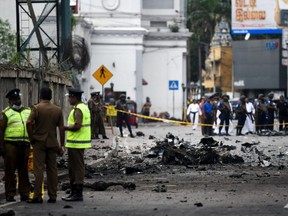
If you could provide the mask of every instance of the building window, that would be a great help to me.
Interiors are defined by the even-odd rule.
[[[174,9],[174,0],[143,0],[142,3],[143,9]]]
[[[151,21],[150,24],[151,27],[167,27],[167,22],[165,21]]]

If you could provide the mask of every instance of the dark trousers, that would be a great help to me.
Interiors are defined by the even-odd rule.
[[[30,149],[30,144],[26,143],[22,143],[20,144],[16,142],[6,142],[5,145],[5,155],[4,159],[5,169],[4,167],[5,173],[5,195],[8,196],[15,196],[16,194],[16,177],[15,173],[17,169],[18,175],[18,191],[21,197],[29,196],[30,189],[30,185],[28,173],[28,161]]]
[[[281,115],[279,115],[279,131],[283,131],[283,130],[285,127],[284,123],[287,123],[283,120],[285,120],[285,116]]]
[[[239,113],[238,116],[238,120],[236,132],[236,135],[240,135],[244,126],[246,119],[246,114],[242,113]]]
[[[35,145],[33,145],[33,167],[35,179],[34,194],[34,198],[42,198],[42,186],[44,178],[43,175],[46,166],[47,179],[47,183],[48,195],[51,199],[56,199],[57,195],[58,176],[57,173],[57,162],[56,160],[58,151],[58,147],[46,148],[43,143],[35,143]]]
[[[213,127],[213,119],[212,114],[209,114],[205,113],[205,117],[204,124],[205,124],[204,129],[204,135],[207,135],[212,136],[213,134],[212,125]]]
[[[130,116],[128,114],[120,113],[119,113],[117,117],[117,123],[122,137],[123,135],[123,121],[124,121],[130,133],[130,135],[132,135],[132,131],[129,120]]]
[[[225,132],[228,133],[229,128],[230,114],[228,113],[221,113],[219,117],[220,119],[219,134],[221,134],[221,131],[224,125],[225,122]]]
[[[266,114],[261,112],[257,114],[256,130],[258,132],[262,131],[261,130],[266,128]]]
[[[267,120],[266,124],[267,122],[267,128],[266,126],[267,129],[272,131],[274,128],[274,112],[268,112],[268,116]]]
[[[68,148],[68,163],[69,171],[70,185],[83,185],[84,183],[85,170],[84,159],[84,149],[80,149]]]

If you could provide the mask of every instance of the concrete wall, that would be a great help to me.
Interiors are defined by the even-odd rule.
[[[22,104],[27,107],[28,107],[39,102],[38,94],[39,90],[39,86],[38,82],[37,75],[39,71],[35,69],[31,69],[15,67],[0,65],[0,110],[2,110],[8,106],[8,99],[4,96],[11,90],[15,88],[19,88],[21,92]],[[46,73],[45,79],[44,86],[48,86],[53,90],[52,102],[58,106],[62,107],[65,120],[66,120],[70,111],[71,107],[65,95],[67,92],[66,87],[71,85],[71,81],[62,76],[50,73]]]

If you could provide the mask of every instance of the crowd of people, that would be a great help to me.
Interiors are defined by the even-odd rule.
[[[217,135],[224,135],[228,136],[231,135],[234,128],[232,121],[236,116],[237,121],[236,130],[236,135],[238,136],[250,134],[256,134],[260,135],[264,132],[277,130],[283,132],[285,135],[288,131],[288,101],[282,94],[278,100],[274,100],[274,93],[272,92],[266,96],[260,93],[256,99],[247,97],[243,95],[240,97],[235,107],[233,107],[229,100],[229,96],[226,94],[220,96],[216,94],[209,97],[204,96],[198,101],[193,99],[187,108],[187,112],[186,113],[189,120],[192,124],[192,129],[195,130],[199,124],[201,125],[202,135],[206,135],[210,136]],[[274,120],[278,119],[278,121]]]

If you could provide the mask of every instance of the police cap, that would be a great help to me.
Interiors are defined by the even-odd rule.
[[[20,95],[20,89],[14,89],[10,90],[6,95],[6,98],[10,99],[13,98],[20,97],[21,93]]]
[[[121,94],[120,97],[121,98],[126,98],[126,95],[125,94]]]
[[[68,95],[71,96],[81,96],[83,92],[82,90],[75,88],[70,88],[66,89],[68,90]]]
[[[93,96],[99,96],[100,94],[100,92],[91,92],[90,95]]]

